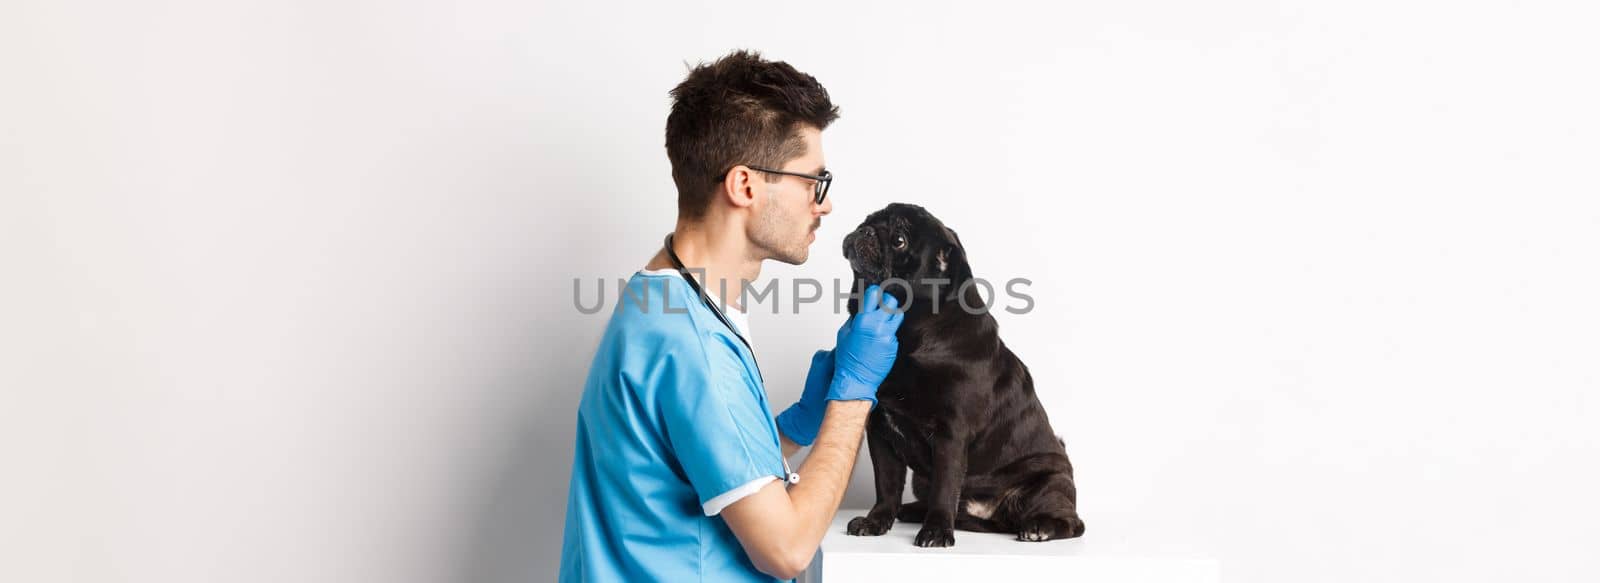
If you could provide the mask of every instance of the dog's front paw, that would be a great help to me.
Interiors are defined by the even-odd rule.
[[[948,547],[953,546],[954,542],[953,528],[935,526],[931,524],[925,524],[918,533],[915,539],[914,544],[919,547]]]
[[[1085,532],[1085,526],[1082,520],[1075,516],[1067,517],[1037,516],[1024,520],[1017,535],[1017,541],[1043,541],[1079,537]]]
[[[851,520],[847,526],[847,534],[855,536],[879,536],[889,531],[894,519],[877,519],[870,515],[858,517]]]

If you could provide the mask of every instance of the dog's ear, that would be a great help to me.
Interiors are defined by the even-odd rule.
[[[941,224],[940,230],[944,240],[936,254],[936,263],[941,276],[949,280],[950,284],[943,295],[948,299],[953,299],[958,292],[960,286],[972,277],[963,246],[956,232],[948,227]]]
[[[945,241],[937,253],[937,260],[938,268],[941,274],[948,274],[950,265],[951,256],[957,254],[964,254],[964,250],[958,236],[955,231],[941,224],[940,229]]]
[[[947,226],[941,224],[941,228],[947,239],[957,247],[961,247],[961,243],[959,237],[955,231]]]

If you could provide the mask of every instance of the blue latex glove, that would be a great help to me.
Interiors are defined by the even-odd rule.
[[[905,316],[895,312],[900,305],[892,295],[883,294],[879,286],[873,284],[864,293],[860,309],[839,332],[834,353],[835,372],[826,400],[870,400],[875,407],[877,390],[891,369],[898,350],[897,330]]]
[[[826,407],[825,398],[834,375],[834,358],[831,350],[819,350],[814,354],[800,400],[781,413],[776,420],[779,429],[792,441],[803,446],[809,446],[813,442],[820,427]]]

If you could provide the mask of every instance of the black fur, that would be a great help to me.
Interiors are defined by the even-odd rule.
[[[955,530],[1016,533],[1018,540],[1038,541],[1081,536],[1085,527],[1077,512],[1073,471],[1062,441],[1051,428],[1026,366],[999,339],[996,321],[984,308],[976,286],[968,286],[960,298],[961,284],[973,277],[958,236],[920,206],[896,203],[868,216],[861,226],[845,238],[844,252],[856,276],[855,288],[896,278],[911,285],[889,284],[883,289],[909,307],[898,333],[899,347],[896,363],[877,393],[878,405],[868,418],[868,444],[875,475],[877,500],[867,515],[850,520],[849,535],[881,535],[897,520],[923,523],[914,543],[924,548],[953,546]],[[912,487],[916,502],[901,504],[907,468],[913,471]],[[987,518],[971,515],[967,508],[974,502],[993,509]],[[896,249],[896,236],[905,239],[904,249]],[[851,299],[849,309],[853,315],[859,306]]]

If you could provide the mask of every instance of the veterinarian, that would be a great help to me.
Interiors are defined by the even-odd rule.
[[[677,224],[653,258],[628,281],[597,348],[580,402],[560,569],[560,581],[767,581],[792,579],[808,566],[842,500],[878,387],[890,370],[898,347],[895,334],[902,317],[894,298],[873,287],[862,292],[861,309],[838,330],[835,348],[814,354],[800,400],[774,419],[753,350],[741,292],[769,259],[797,265],[805,262],[821,219],[833,209],[819,135],[839,114],[817,80],[786,64],[741,51],[693,69],[675,90],[666,128],[666,148],[678,194]],[[787,458],[807,444],[813,449],[793,472]]]

